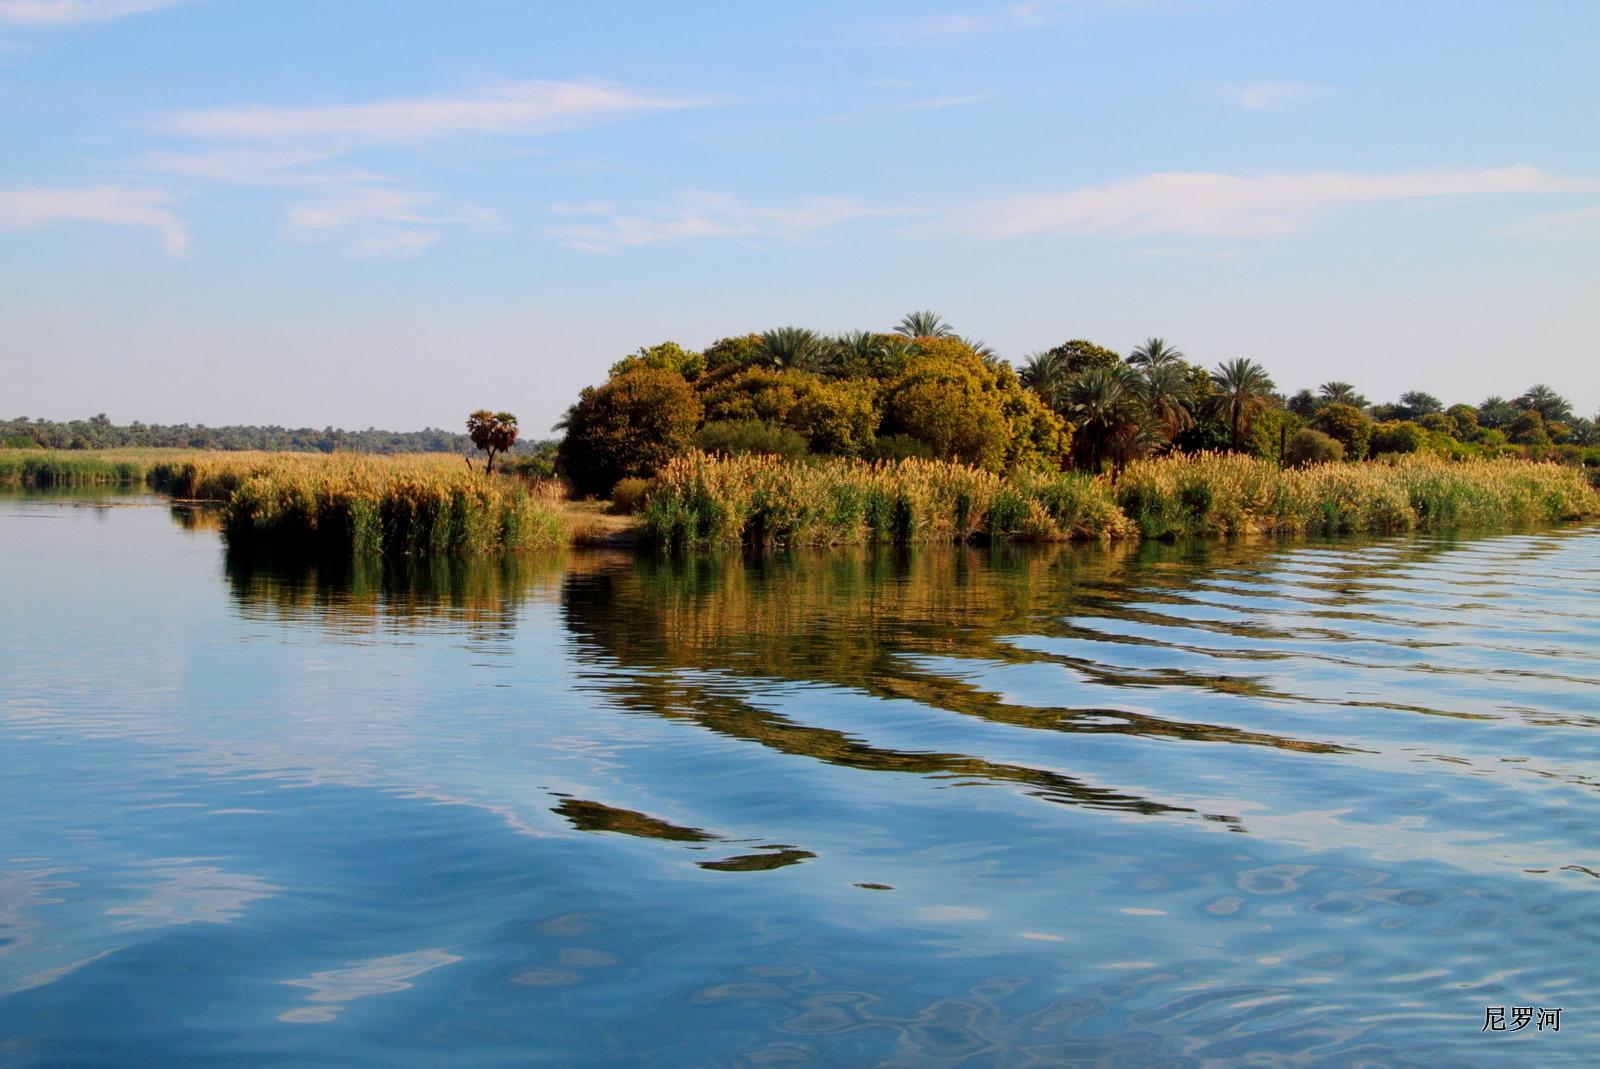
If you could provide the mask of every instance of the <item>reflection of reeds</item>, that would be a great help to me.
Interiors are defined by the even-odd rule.
[[[1600,515],[1600,497],[1576,469],[1517,461],[1447,461],[1422,455],[1382,463],[1332,464],[1285,470],[1270,462],[1238,455],[1204,454],[1141,461],[1127,467],[1117,482],[1080,474],[1025,472],[1003,477],[965,466],[924,460],[872,464],[846,460],[794,464],[771,457],[690,455],[673,460],[657,475],[640,518],[645,540],[666,546],[861,544],[879,542],[1021,541],[1253,533],[1375,533],[1459,527],[1491,529]]]

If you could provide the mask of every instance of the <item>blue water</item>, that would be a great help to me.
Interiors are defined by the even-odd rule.
[[[1600,531],[1590,528],[1459,539],[828,553],[675,562],[600,552],[499,562],[308,568],[231,558],[205,518],[147,499],[35,495],[0,500],[0,1065],[771,1066],[1591,1066],[1600,1063],[1600,744]],[[1561,1008],[1560,1026],[1484,1033],[1486,1007]]]

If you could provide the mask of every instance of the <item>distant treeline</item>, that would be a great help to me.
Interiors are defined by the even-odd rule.
[[[433,428],[416,431],[322,429],[243,425],[209,427],[204,425],[113,424],[104,413],[88,419],[62,422],[24,417],[0,422],[0,445],[10,448],[96,449],[147,447],[330,453],[343,452],[386,454],[442,452],[468,454],[477,451],[467,434]],[[517,444],[514,453],[536,456],[553,452],[554,442],[531,441]]]

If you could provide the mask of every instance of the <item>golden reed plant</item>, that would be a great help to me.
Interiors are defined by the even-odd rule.
[[[1234,454],[1184,455],[1134,462],[1116,478],[1059,472],[1024,472],[1003,477],[962,465],[928,460],[787,462],[763,456],[715,457],[694,453],[671,460],[654,478],[640,514],[640,533],[647,542],[662,546],[858,544],[876,542],[1054,541],[1068,539],[1283,533],[1389,533],[1420,529],[1467,528],[1493,529],[1600,516],[1600,497],[1576,468],[1521,461],[1447,461],[1427,456],[1283,469],[1271,462]]]
[[[467,469],[458,456],[447,454],[370,455],[242,452],[110,451],[82,460],[69,453],[13,459],[14,453],[0,454],[0,479],[31,485],[78,483],[142,483],[176,498],[220,502],[223,529],[232,547],[343,553],[479,553],[563,546],[570,540],[557,485],[503,477],[486,478]]]

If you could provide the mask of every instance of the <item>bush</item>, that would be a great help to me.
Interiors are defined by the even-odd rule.
[[[762,420],[727,420],[707,422],[694,436],[697,447],[709,454],[730,455],[751,454],[774,455],[793,460],[809,453],[806,440],[798,433],[786,427]]]
[[[611,493],[614,512],[625,515],[637,512],[647,499],[651,481],[636,477],[626,477],[618,480],[612,489]]]
[[[1373,420],[1354,406],[1342,403],[1331,403],[1318,410],[1311,422],[1311,427],[1333,438],[1343,446],[1346,459],[1359,460],[1366,457],[1373,426]]]
[[[899,434],[878,436],[871,451],[873,459],[888,461],[896,461],[914,458],[931,459],[933,454],[927,444],[909,435]]]
[[[701,403],[684,378],[675,372],[641,367],[614,377],[600,387],[585,388],[565,419],[566,434],[558,448],[558,466],[580,494],[605,495],[620,478],[650,476],[670,458],[689,450],[702,412]]]
[[[1309,428],[1303,428],[1295,434],[1288,444],[1286,462],[1292,466],[1303,467],[1314,464],[1338,462],[1343,459],[1344,449],[1342,444],[1323,432]]]
[[[1374,427],[1370,439],[1370,451],[1372,455],[1389,454],[1410,454],[1419,452],[1428,441],[1427,431],[1417,423],[1409,421],[1387,421]]]

